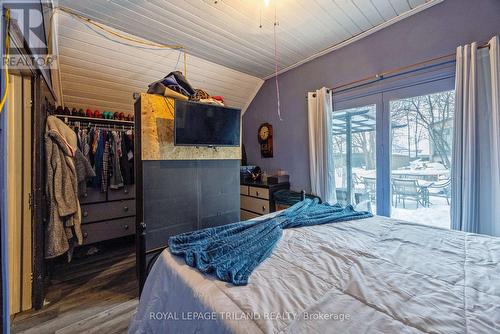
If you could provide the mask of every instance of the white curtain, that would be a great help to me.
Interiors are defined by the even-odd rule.
[[[318,196],[325,202],[332,204],[337,203],[334,171],[332,116],[333,112],[332,97],[332,93],[326,87],[308,94],[308,121],[309,143],[309,158],[311,189],[312,193]]]
[[[499,36],[490,41],[489,48],[479,49],[477,43],[458,47],[457,52],[456,79],[456,100],[452,181],[452,228],[458,230],[469,232],[500,236],[500,81],[500,63]]]

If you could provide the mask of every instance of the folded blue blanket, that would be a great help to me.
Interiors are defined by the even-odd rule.
[[[325,203],[319,203],[318,199],[306,199],[281,212],[277,216],[263,220],[242,222],[180,234],[169,238],[169,249],[172,254],[183,256],[187,264],[198,269],[204,273],[215,273],[218,279],[237,285],[247,285],[249,277],[255,268],[269,256],[282,235],[283,229],[324,224],[372,217],[372,213],[355,211],[351,205],[344,207],[338,204],[332,205]]]

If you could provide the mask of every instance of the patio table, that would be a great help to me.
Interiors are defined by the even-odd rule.
[[[448,178],[450,174],[449,170],[425,169],[419,170],[392,170],[392,176],[398,178],[408,178],[420,180],[431,181],[437,181],[443,178]]]

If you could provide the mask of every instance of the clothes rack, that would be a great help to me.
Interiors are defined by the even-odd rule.
[[[93,122],[87,121],[69,121],[69,120],[65,122],[68,126],[72,127],[85,128],[85,127],[90,128],[106,130],[113,131],[117,131],[121,132],[130,131],[134,130],[134,127],[130,125],[108,124],[98,124]]]
[[[90,122],[98,124],[109,124],[124,125],[128,125],[133,126],[135,121],[131,121],[112,119],[96,118],[79,116],[67,115],[56,114],[53,116],[55,116],[61,119],[67,123],[67,121],[73,121]]]

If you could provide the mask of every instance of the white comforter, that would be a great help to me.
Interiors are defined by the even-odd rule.
[[[184,264],[183,260],[165,251],[153,267],[145,286],[138,310],[130,325],[129,333],[403,333],[500,333],[500,239],[423,226],[381,217],[362,220],[286,230],[274,253],[254,271],[247,286],[236,287],[200,273]]]

